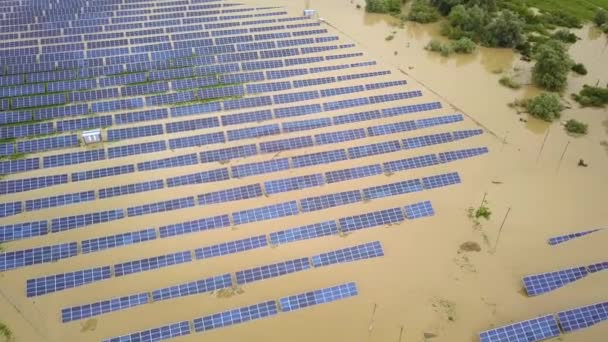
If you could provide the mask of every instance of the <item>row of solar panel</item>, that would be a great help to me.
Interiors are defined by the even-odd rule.
[[[524,288],[529,296],[534,296],[549,292],[585,277],[588,275],[608,269],[608,261],[598,263],[586,266],[575,267],[553,272],[539,274],[523,277]]]
[[[550,238],[548,241],[549,245],[557,245],[563,243],[567,241],[581,237],[603,230],[603,228],[597,228],[599,229],[594,229],[573,233],[564,235]]]
[[[286,297],[282,298],[278,300],[279,304],[274,300],[264,302],[231,310],[194,319],[192,322],[194,328],[194,332],[198,333],[228,326],[277,315],[280,311],[287,312],[296,310],[311,306],[327,303],[355,296],[359,293],[355,283],[347,283],[335,286]],[[103,342],[119,342],[152,341],[163,339],[168,339],[181,336],[188,335],[192,332],[189,321],[182,321],[180,322],[171,324],[143,331],[136,332],[126,335],[103,340]]]
[[[539,341],[556,337],[559,337],[561,333],[568,333],[592,326],[601,322],[608,320],[608,302],[601,302],[560,312],[555,315],[547,315],[482,332],[479,334],[481,342],[504,342],[527,341]]]

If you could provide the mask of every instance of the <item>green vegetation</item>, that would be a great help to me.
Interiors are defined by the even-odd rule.
[[[1,322],[0,323],[0,336],[4,336],[5,340],[7,341],[11,341],[13,337],[13,334],[9,327],[5,324]]]
[[[399,14],[401,11],[401,0],[366,0],[366,11],[374,13],[384,13]]]
[[[435,52],[439,52],[442,56],[447,56],[452,55],[453,51],[449,43],[442,43],[441,41],[434,39],[432,39],[427,45],[424,49]]]
[[[489,220],[492,214],[491,210],[488,206],[488,202],[484,199],[483,202],[480,206],[480,207],[476,209],[472,207],[469,207],[467,211],[468,212],[468,216],[473,222],[475,226],[476,227],[480,227],[481,223],[479,220],[482,218]]]
[[[407,17],[407,21],[408,20],[421,23],[429,23],[438,21],[440,16],[439,12],[430,4],[429,0],[415,0],[411,7],[411,9]]]
[[[544,93],[540,95],[529,100],[525,101],[525,107],[528,113],[533,116],[546,121],[550,122],[560,117],[563,106],[561,105],[559,97],[557,95],[548,93]]]
[[[556,10],[554,9],[548,11],[544,13],[542,17],[545,22],[552,25],[570,28],[578,28],[582,27],[582,23],[580,19],[574,15],[560,9]]]
[[[567,83],[567,76],[573,63],[567,53],[565,46],[560,42],[553,40],[539,44],[533,52],[533,55],[537,62],[533,68],[532,73],[534,83],[540,87],[552,91],[560,91],[564,89]]]
[[[558,29],[552,36],[552,37],[565,43],[574,43],[578,40],[577,36],[566,29]]]
[[[469,38],[463,37],[458,40],[449,42],[443,43],[438,40],[434,39],[429,42],[425,49],[435,52],[439,52],[443,56],[448,56],[454,53],[468,54],[473,52],[476,48],[476,44]]]
[[[394,35],[390,34],[392,35],[387,35],[389,36],[385,37],[385,41],[390,41],[394,39]]]
[[[574,119],[571,119],[566,122],[565,127],[566,131],[570,133],[579,134],[583,135],[588,133],[588,125],[584,123],[578,121]]]
[[[572,94],[572,97],[580,104],[584,107],[604,107],[608,102],[608,88],[595,87],[587,85],[584,85],[582,90],[577,94]]]
[[[504,76],[499,79],[499,83],[502,85],[512,89],[517,89],[521,88],[521,84],[510,77],[506,76]]]
[[[588,72],[584,64],[580,63],[575,63],[577,64],[572,65],[571,70],[576,73],[580,75],[586,75]]]
[[[530,6],[536,7],[543,11],[551,11],[558,8],[565,12],[582,20],[591,20],[594,16],[596,14],[597,8],[601,8],[608,9],[608,1],[604,0],[526,0],[526,3]]]
[[[598,10],[594,18],[594,23],[602,30],[606,33],[608,33],[608,13],[605,9],[601,9],[599,10]]]
[[[468,54],[472,53],[476,48],[476,44],[471,39],[464,37],[450,43],[453,50],[457,53]]]

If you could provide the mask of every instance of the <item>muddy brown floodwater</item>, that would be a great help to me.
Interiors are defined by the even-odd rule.
[[[533,96],[540,91],[528,85],[516,91],[498,86],[500,75],[529,70],[530,66],[509,50],[481,48],[472,55],[444,58],[423,49],[430,39],[438,36],[438,25],[407,24],[401,29],[392,17],[366,14],[349,0],[243,0],[245,4],[285,6],[292,16],[307,7],[316,9],[332,31],[345,40],[354,40],[366,55],[356,61],[378,60],[377,70],[391,68],[393,75],[385,80],[406,79],[408,90],[424,89],[420,102],[440,98],[471,118],[455,127],[429,129],[429,133],[474,127],[473,121],[488,131],[482,136],[451,147],[428,147],[429,153],[459,148],[487,146],[491,152],[481,158],[391,175],[391,182],[458,170],[464,183],[431,196],[437,215],[427,219],[408,221],[388,227],[365,230],[345,236],[333,236],[305,243],[205,260],[119,278],[32,299],[23,298],[23,285],[28,278],[66,272],[64,263],[46,264],[0,275],[2,317],[14,330],[19,341],[92,341],[201,316],[201,312],[214,313],[348,281],[357,281],[359,296],[332,304],[317,306],[271,318],[177,338],[173,341],[321,341],[376,342],[395,341],[472,342],[482,330],[608,299],[608,272],[598,273],[542,296],[530,298],[522,293],[522,276],[607,260],[608,229],[554,248],[545,243],[549,237],[608,225],[606,202],[608,190],[608,149],[601,141],[608,141],[608,111],[573,107],[564,112],[564,119],[575,118],[590,124],[590,133],[584,137],[568,136],[558,122],[551,125],[529,118],[526,124],[506,104],[515,98]],[[382,241],[386,256],[324,269],[314,269],[229,290],[154,303],[66,324],[58,323],[61,308],[167,286],[210,276],[314,254],[376,240]],[[219,230],[154,241],[139,245],[136,253],[121,249],[81,255],[69,261],[70,271],[175,252],[317,222],[320,215],[309,214],[244,225],[230,231]],[[569,92],[578,91],[583,83],[608,82],[606,37],[588,26],[576,32],[582,39],[570,49],[575,60],[586,64],[590,75],[571,77]],[[78,229],[45,237],[44,244],[72,241],[176,223],[175,215],[149,215],[87,229]],[[422,192],[335,208],[323,213],[336,218],[424,200],[429,194]],[[82,213],[152,202],[156,191],[75,206]],[[388,175],[382,175],[306,190],[306,197],[363,187],[370,183],[386,183]],[[560,337],[563,342],[606,342],[608,324],[604,323]],[[225,184],[214,183],[162,190],[162,199],[181,197],[225,188]],[[179,211],[179,222],[236,210],[221,204]],[[480,203],[485,194],[492,216],[476,227],[467,215],[467,209]],[[301,191],[270,196],[263,205],[305,197]],[[315,173],[361,165],[350,159],[336,165],[315,167]],[[12,251],[41,244],[41,237],[7,244]],[[263,175],[230,182],[233,187],[267,180]],[[308,174],[311,169],[285,171],[275,178]],[[159,179],[176,175],[172,168],[151,172]],[[239,208],[258,208],[258,198],[239,202]],[[109,186],[103,178],[86,183],[93,189]],[[138,173],[120,178],[120,185],[139,181]],[[366,159],[374,163],[390,161],[392,156],[382,155]],[[53,209],[53,218],[70,214],[73,209]],[[200,171],[200,166],[179,168],[179,175]],[[79,190],[73,182],[60,188],[67,193]],[[46,197],[53,192],[41,189],[28,196]],[[273,156],[264,155],[248,158],[247,162],[267,160]],[[43,218],[48,213],[34,212],[27,220]],[[498,230],[508,209],[509,214],[499,238]],[[447,104],[441,111],[428,112],[427,116],[449,112]],[[135,156],[128,163],[147,160],[148,156]],[[576,167],[581,157],[590,165],[586,168]],[[62,173],[79,169],[74,166],[60,169]],[[367,126],[363,124],[346,125],[344,129]],[[323,150],[316,147],[304,150],[309,153]],[[396,31],[393,41],[383,39]],[[15,193],[8,199],[24,199]],[[388,140],[369,138],[369,143]],[[334,149],[351,145],[337,144]],[[288,150],[281,157],[293,155]],[[23,218],[7,219],[9,223]]]

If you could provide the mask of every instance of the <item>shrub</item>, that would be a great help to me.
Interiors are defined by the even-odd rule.
[[[608,104],[608,88],[603,88],[584,85],[582,90],[577,94],[573,94],[573,98],[578,102],[584,107],[590,106],[597,107],[602,107]]]
[[[0,335],[3,336],[4,336],[5,340],[10,341],[12,340],[13,334],[9,327],[5,324],[1,322],[0,323]]]
[[[526,108],[529,114],[533,116],[549,122],[560,117],[563,108],[558,97],[554,94],[544,93],[534,98],[529,100],[526,104]]]
[[[482,31],[479,31],[479,35],[483,38],[484,44],[493,47],[514,47],[524,43],[524,38],[523,34],[524,28],[524,23],[518,16],[518,15],[508,10],[504,10],[497,15]]]
[[[464,37],[452,42],[451,46],[454,52],[459,53],[468,54],[473,52],[476,48],[476,43],[470,39],[465,37]]]
[[[581,63],[576,63],[578,64],[574,64],[571,68],[572,71],[580,75],[585,75],[588,73],[586,67]]]
[[[522,85],[511,78],[507,76],[504,76],[499,79],[499,83],[502,85],[512,89],[519,89],[521,86]]]
[[[439,14],[437,10],[430,4],[428,0],[416,0],[412,5],[411,10],[407,17],[408,20],[421,23],[425,23],[436,22],[439,18]]]
[[[448,56],[452,54],[454,52],[449,43],[443,43],[435,39],[432,39],[427,45],[424,49],[435,52],[439,52],[442,56]]]
[[[573,119],[571,119],[566,122],[565,129],[570,133],[579,134],[583,134],[581,135],[587,134],[588,130],[588,125],[586,124]]]
[[[533,81],[539,86],[545,89],[553,91],[560,91],[564,89],[567,83],[567,77],[571,67],[572,62],[566,51],[565,47],[559,41],[553,40],[537,45],[533,54],[537,61],[532,71]]]
[[[596,14],[594,18],[595,25],[596,24],[598,27],[602,27],[603,25],[608,23],[608,13],[606,10],[602,9],[600,9]]]
[[[401,0],[366,0],[366,11],[376,13],[401,13]]]
[[[578,40],[577,36],[566,29],[560,29],[553,34],[553,38],[554,38],[561,41],[565,43],[574,43]]]

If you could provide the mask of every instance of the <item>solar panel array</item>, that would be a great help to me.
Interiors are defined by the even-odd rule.
[[[589,275],[590,274],[602,271],[608,268],[608,262],[602,262],[591,265],[575,267],[552,272],[538,274],[527,276],[523,278],[524,287],[529,296],[534,296],[549,292],[576,281]]]
[[[134,274],[160,275],[170,268],[184,268],[237,254],[270,253],[272,248],[313,239],[325,239],[359,230],[409,222],[436,214],[431,201],[411,202],[411,192],[436,191],[463,181],[457,171],[410,179],[403,173],[388,181],[393,173],[473,158],[488,152],[488,148],[465,146],[436,153],[417,152],[435,145],[472,142],[483,131],[466,128],[463,114],[446,114],[441,102],[426,100],[422,91],[376,63],[315,19],[291,15],[280,8],[251,6],[214,0],[182,0],[169,2],[114,0],[51,3],[6,2],[0,15],[2,38],[0,59],[0,167],[1,218],[0,241],[12,245],[0,255],[0,268],[8,277],[24,275],[18,269],[33,266],[24,285],[26,297],[43,296],[62,291],[69,297],[77,286],[85,296],[94,283],[103,282],[111,296],[74,302],[48,314],[66,323],[127,310],[154,310],[150,303],[230,289],[297,272],[384,256],[380,241],[330,248],[324,253],[240,268],[212,276],[198,277],[187,271],[169,279],[161,288],[142,288]],[[156,341],[211,330],[354,296],[359,292],[354,283],[346,283],[199,317],[188,321],[180,320],[129,334],[120,325],[112,328],[118,337],[94,336],[103,341]],[[214,231],[218,239],[187,248],[179,248],[179,236]],[[82,131],[100,128],[104,143],[85,146],[79,137]],[[235,238],[228,236],[231,227],[271,228]],[[112,284],[125,276],[135,281],[134,290],[127,294]],[[370,200],[392,207],[360,212],[355,208]],[[296,215],[301,224],[284,228],[281,223]],[[601,263],[587,266],[589,274],[607,268]],[[157,255],[148,247],[159,243],[167,247]],[[58,262],[62,273],[44,264]],[[336,207],[347,208],[348,213],[337,215]],[[97,264],[78,263],[82,257]],[[177,244],[161,241],[172,237]],[[383,154],[383,162],[374,161]]]
[[[598,231],[603,230],[601,229],[591,229],[593,230],[589,230],[568,234],[564,235],[550,238],[547,242],[551,245],[557,245],[565,242],[570,240],[585,236]]]

